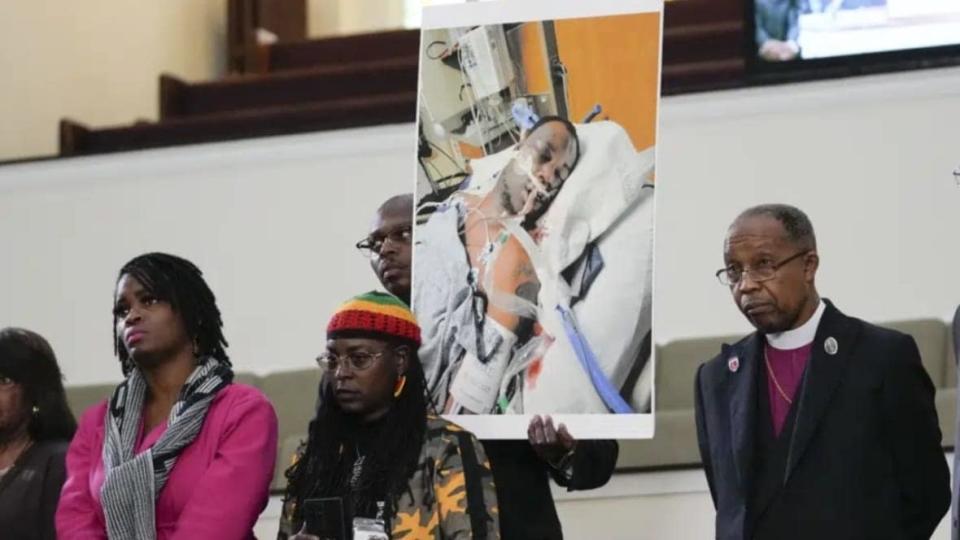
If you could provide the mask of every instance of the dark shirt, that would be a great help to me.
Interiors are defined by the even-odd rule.
[[[619,447],[615,440],[579,440],[572,461],[572,476],[568,478],[541,460],[527,440],[488,440],[482,442],[493,472],[500,514],[501,540],[554,540],[563,538],[561,526],[549,486],[549,477],[553,477],[558,484],[571,490],[585,490],[601,487],[609,481],[616,464]]]
[[[4,539],[15,540],[56,540],[54,518],[62,486],[65,480],[65,459],[68,442],[45,441],[34,444],[23,453],[12,467],[0,480],[0,534]]]

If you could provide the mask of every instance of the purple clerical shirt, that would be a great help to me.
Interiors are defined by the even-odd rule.
[[[767,382],[767,387],[774,435],[778,437],[782,429],[796,395],[803,373],[811,352],[813,342],[795,349],[778,349],[767,343],[765,346]]]

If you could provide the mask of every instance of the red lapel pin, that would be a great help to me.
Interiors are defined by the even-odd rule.
[[[728,359],[728,368],[730,372],[735,373],[739,370],[740,364],[738,357],[734,356]]]

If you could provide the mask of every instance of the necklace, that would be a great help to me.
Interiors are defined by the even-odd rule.
[[[351,477],[349,481],[350,487],[355,490],[358,486],[361,474],[362,474],[365,456],[359,454],[359,450],[357,447],[356,452],[357,457],[352,466]]]
[[[764,347],[764,357],[768,372],[773,382],[775,387],[779,394],[782,398],[788,405],[792,405],[792,399],[787,396],[787,395],[781,386],[775,374],[769,359],[767,352],[766,347]]]

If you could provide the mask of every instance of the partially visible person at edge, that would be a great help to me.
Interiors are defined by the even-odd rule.
[[[759,58],[769,62],[782,62],[800,59],[801,51],[799,44],[800,32],[800,0],[755,0],[755,41]]]
[[[324,372],[320,385],[318,411],[310,424],[308,441],[287,473],[288,483],[278,538],[311,539],[322,531],[309,530],[308,500],[339,497],[344,511],[344,528],[348,530],[360,520],[375,520],[383,534],[395,538],[498,539],[498,508],[493,480],[483,449],[469,432],[437,416],[428,402],[424,374],[417,355],[421,331],[408,307],[391,294],[371,292],[350,299],[332,315],[326,330],[326,350],[317,360]]]
[[[616,464],[619,447],[615,440],[576,440],[562,424],[555,427],[551,418],[535,416],[528,427],[528,440],[486,440],[482,442],[492,467],[500,509],[500,530],[502,539],[562,539],[562,530],[549,485],[550,478],[569,490],[586,490],[601,487],[609,481]],[[406,303],[410,302],[412,228],[414,212],[412,194],[403,194],[387,199],[373,217],[370,233],[356,245],[370,259],[372,268],[385,288]]]
[[[76,422],[67,404],[60,370],[53,349],[43,337],[26,329],[5,328],[0,331],[0,529],[3,537],[24,540],[56,540],[54,517],[65,475],[65,458],[68,444],[76,429]]]
[[[942,448],[932,383],[923,366],[913,337],[847,316],[819,295],[814,281],[820,262],[813,226],[804,212],[790,205],[768,204],[745,209],[728,228],[723,248],[724,267],[716,272],[720,282],[728,287],[736,306],[757,330],[699,367],[695,381],[695,416],[700,453],[716,512],[716,539],[721,540],[895,539],[928,540],[950,505],[949,473]]]
[[[216,538],[228,540],[253,538],[252,529],[267,502],[277,447],[277,418],[271,405],[259,389],[233,382],[233,371],[226,352],[221,317],[215,298],[198,268],[188,260],[162,253],[152,253],[133,258],[120,270],[114,296],[114,346],[125,378],[109,399],[86,410],[67,455],[67,476],[56,517],[58,538],[127,540]]]

